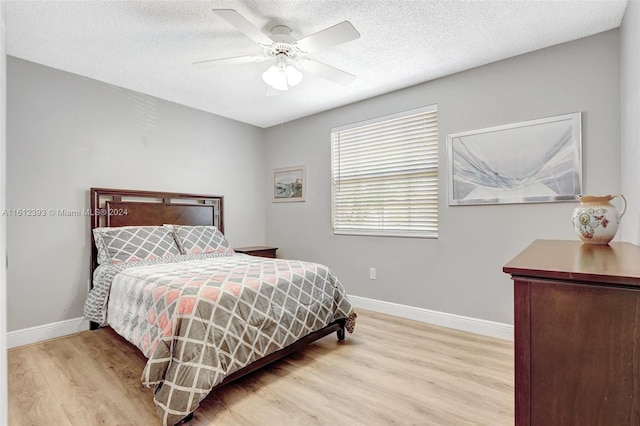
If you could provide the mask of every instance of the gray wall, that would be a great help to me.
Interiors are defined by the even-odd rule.
[[[264,146],[262,129],[19,59],[9,56],[7,67],[7,169],[8,175],[7,208],[80,209],[89,207],[88,192],[89,187],[106,187],[225,195],[225,231],[232,245],[261,244],[265,240]],[[8,279],[8,331],[81,317],[89,275],[89,217],[52,217],[8,217],[7,245],[9,258]]]
[[[308,167],[307,201],[303,203],[271,203],[267,193],[266,242],[281,247],[280,256],[323,262],[334,269],[350,294],[450,313],[507,323],[512,323],[512,283],[501,271],[503,265],[535,239],[577,239],[569,222],[575,203],[531,204],[494,206],[447,206],[446,155],[446,135],[451,133],[578,111],[583,111],[584,193],[604,194],[620,192],[620,114],[619,31],[611,31],[495,63],[358,103],[267,129],[267,179],[273,168],[302,164]],[[398,238],[336,236],[331,234],[330,165],[330,131],[333,127],[434,103],[438,104],[440,156],[440,236],[438,240]],[[369,267],[377,267],[377,280],[369,280]]]
[[[628,200],[628,209],[622,221],[621,230],[623,239],[640,245],[640,103],[640,1],[629,1],[620,30],[621,56],[621,120],[622,166],[622,192]]]

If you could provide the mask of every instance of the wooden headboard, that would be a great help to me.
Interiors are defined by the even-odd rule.
[[[160,226],[164,224],[215,226],[224,234],[223,207],[223,196],[202,195],[178,193],[131,190],[96,188],[91,188],[90,193],[91,223],[90,227],[91,259],[91,275],[97,266],[97,251],[93,237],[93,229],[98,227],[143,226]]]

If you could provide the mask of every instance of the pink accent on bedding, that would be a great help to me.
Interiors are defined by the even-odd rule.
[[[186,297],[182,299],[181,299],[178,305],[177,313],[180,314],[189,314],[193,313],[194,308],[195,304],[195,298],[191,297]]]
[[[217,301],[220,291],[220,289],[216,288],[205,288],[202,292],[202,297],[214,302]]]
[[[169,305],[173,303],[180,295],[181,291],[178,289],[173,289],[175,290],[171,290],[166,293],[165,298],[167,305]]]
[[[153,324],[156,323],[157,318],[156,316],[156,312],[154,308],[152,308],[149,312],[147,316],[147,320],[148,322]]]

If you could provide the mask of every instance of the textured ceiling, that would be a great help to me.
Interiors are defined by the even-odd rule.
[[[506,58],[618,27],[623,17],[626,1],[499,1],[355,0],[245,1],[6,1],[7,54],[262,127],[270,126]],[[359,39],[308,56],[358,76],[354,83],[345,87],[307,73],[299,85],[278,96],[269,96],[260,75],[270,65],[266,62],[237,65],[222,65],[205,71],[191,65],[200,60],[260,54],[263,49],[211,11],[215,8],[234,9],[267,34],[276,24],[287,24],[297,40],[345,20],[349,20],[362,35]]]

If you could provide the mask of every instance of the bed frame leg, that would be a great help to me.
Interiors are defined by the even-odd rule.
[[[340,327],[337,331],[337,337],[339,341],[343,341],[345,338],[345,322],[343,321],[341,322],[340,323]]]

